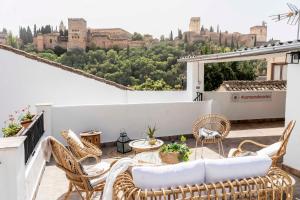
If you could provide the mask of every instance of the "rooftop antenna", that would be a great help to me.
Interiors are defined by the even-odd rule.
[[[288,8],[289,6],[290,11],[286,13],[269,16],[271,17],[273,21],[277,22],[285,20],[287,20],[287,24],[294,25],[298,25],[297,36],[297,40],[299,40],[300,22],[300,11],[297,6],[293,5],[295,4],[287,3]]]

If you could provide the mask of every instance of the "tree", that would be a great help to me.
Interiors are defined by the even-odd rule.
[[[220,30],[219,37],[219,44],[221,47],[222,43],[222,32]]]
[[[188,41],[187,34],[184,34],[184,42],[187,43],[188,43]]]
[[[210,32],[214,32],[214,29],[211,25],[210,28]]]
[[[143,40],[143,36],[139,33],[135,32],[134,33],[132,36],[132,40],[135,41],[139,41]]]
[[[221,32],[220,31],[220,28],[218,23],[217,28],[217,33]]]
[[[173,32],[171,31],[169,39],[171,41],[173,41]]]
[[[231,43],[230,47],[233,51],[234,47],[234,39],[233,34],[231,38]]]
[[[178,30],[178,39],[182,40],[183,38],[182,32],[179,28]]]
[[[37,27],[35,23],[34,26],[34,34],[33,32],[35,38],[37,35]]]
[[[160,37],[160,41],[165,41],[165,39],[164,35],[161,35]]]
[[[15,48],[18,48],[18,44],[17,39],[15,36],[14,37],[11,31],[8,33],[7,40],[7,45],[11,46]]]
[[[254,39],[254,47],[257,46],[257,36],[255,34]]]
[[[205,29],[203,25],[201,27],[201,32],[205,31]]]
[[[8,29],[4,28],[2,29],[2,33],[7,34],[7,30]]]

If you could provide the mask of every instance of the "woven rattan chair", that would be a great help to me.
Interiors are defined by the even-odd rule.
[[[195,121],[193,125],[192,132],[196,140],[195,151],[195,158],[196,156],[197,148],[199,141],[202,145],[202,157],[203,155],[203,145],[205,144],[214,143],[218,143],[219,155],[221,155],[221,150],[224,157],[224,154],[225,156],[222,141],[227,135],[228,135],[231,128],[231,125],[229,121],[224,116],[216,114],[210,114],[202,117]],[[220,137],[216,137],[208,139],[206,138],[201,138],[199,134],[199,130],[202,128],[209,129],[209,130],[216,131],[220,134]]]
[[[251,177],[240,180],[236,180],[207,184],[184,185],[180,186],[175,186],[171,188],[167,188],[150,190],[144,190],[135,186],[133,179],[129,172],[121,174],[117,179],[114,185],[114,199],[121,200],[134,200],[139,199],[143,200],[152,199],[162,199],[167,200],[182,199],[182,200],[201,199],[262,199],[291,200],[293,199],[293,181],[287,173],[278,168],[271,168],[267,175],[262,177]]]
[[[94,193],[95,192],[102,192],[104,188],[105,182],[105,178],[109,169],[101,172],[102,173],[97,173],[97,171],[93,172],[91,176],[84,172],[84,166],[80,164],[89,157],[97,158],[95,156],[89,155],[79,160],[74,157],[70,151],[54,138],[50,136],[50,142],[53,156],[56,162],[56,166],[63,170],[66,174],[66,176],[69,181],[69,187],[68,191],[65,196],[65,200],[67,200],[74,187],[82,199],[90,200]],[[85,193],[85,199],[82,195],[81,192]]]
[[[281,144],[277,152],[272,156],[271,157],[273,162],[273,166],[276,166],[286,153],[286,150],[289,139],[296,122],[296,121],[292,120],[294,121],[290,121],[286,127],[282,135],[279,140],[280,143],[281,141]],[[244,152],[248,152],[247,151],[244,147],[246,144],[250,144],[254,145],[258,147],[265,148],[269,146],[269,145],[262,144],[251,140],[246,140],[242,142],[241,142],[236,150],[230,154],[233,154],[231,155],[232,157],[239,156]]]
[[[80,159],[90,155],[98,157],[97,158],[97,162],[99,162],[102,154],[102,151],[95,145],[91,143],[84,139],[80,139],[84,146],[83,148],[71,137],[69,136],[68,131],[62,131],[61,133],[62,137],[66,140],[72,153],[75,155],[77,159]]]

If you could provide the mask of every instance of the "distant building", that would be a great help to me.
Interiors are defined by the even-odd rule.
[[[200,17],[192,17],[190,20],[189,29],[190,30],[184,33],[184,38],[186,38],[189,43],[193,43],[196,41],[213,41],[214,43],[229,46],[236,48],[243,47],[241,46],[250,47],[263,45],[267,43],[267,27],[265,22],[260,26],[256,26],[250,27],[250,33],[248,34],[243,34],[238,32],[230,33],[226,31],[224,32],[220,32],[218,27],[217,32],[213,31],[212,33],[209,29],[200,30]]]
[[[200,33],[200,17],[192,17],[190,21],[189,27],[189,31],[191,32]]]
[[[136,47],[149,46],[150,44],[158,42],[150,35],[145,35],[144,40],[138,40],[136,41],[132,40],[132,34],[127,31],[120,28],[97,29],[93,28],[88,28],[86,20],[82,18],[68,18],[68,28],[67,30],[62,21],[59,26],[59,32],[54,32],[46,34],[38,34],[34,39],[34,45],[38,51],[42,51],[45,49],[53,49],[57,46],[67,49],[68,51],[74,49],[86,49],[87,47],[94,48],[109,48],[116,47],[121,48],[132,47]]]

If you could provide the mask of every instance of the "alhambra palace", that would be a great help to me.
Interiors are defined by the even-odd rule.
[[[68,29],[64,25],[62,21],[59,26],[59,31],[55,31],[45,34],[38,34],[34,39],[34,43],[35,47],[38,51],[42,51],[46,49],[53,49],[57,46],[69,50],[75,49],[98,48],[111,48],[116,47],[120,48],[135,47],[148,47],[159,42],[159,40],[154,38],[148,34],[144,35],[143,40],[132,40],[132,34],[125,30],[120,28],[88,28],[86,20],[82,18],[68,18]],[[258,26],[254,26],[250,28],[250,33],[246,34],[242,34],[238,32],[230,33],[228,31],[222,32],[220,30],[214,31],[203,28],[200,23],[200,17],[193,17],[190,19],[189,30],[183,33],[184,37],[180,38],[176,37],[174,40],[169,42],[179,43],[185,40],[189,43],[192,43],[196,41],[212,41],[216,43],[237,48],[242,47],[250,47],[264,45],[267,41],[267,27],[264,22]],[[68,30],[67,36],[63,34],[67,30]]]

